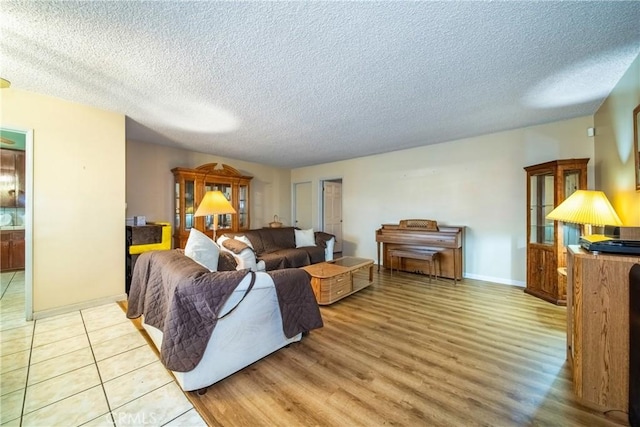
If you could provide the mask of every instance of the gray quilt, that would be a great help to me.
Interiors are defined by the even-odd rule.
[[[136,263],[129,295],[127,316],[132,319],[144,314],[146,323],[164,332],[160,351],[163,364],[170,370],[182,372],[190,371],[199,363],[219,317],[221,308],[246,274],[256,274],[247,270],[210,272],[178,250],[166,251],[154,251],[141,254]],[[284,333],[289,338],[301,332],[305,332],[323,325],[319,310],[309,283],[309,276],[302,270],[292,269],[272,274],[276,288],[282,316]]]

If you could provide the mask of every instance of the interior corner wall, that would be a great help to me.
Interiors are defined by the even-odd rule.
[[[59,313],[100,301],[121,299],[125,293],[124,266],[125,123],[123,115],[16,89],[2,89],[0,96],[2,104],[0,122],[4,126],[33,131],[33,225],[32,234],[33,311],[36,318],[43,313]]]
[[[343,201],[343,254],[377,259],[375,232],[382,224],[395,223],[402,219],[415,218],[432,219],[443,225],[465,226],[464,253],[464,277],[523,286],[526,280],[526,177],[524,167],[552,160],[570,158],[591,158],[588,168],[589,188],[593,188],[593,138],[587,136],[587,129],[593,126],[593,118],[589,116],[405,150],[344,161],[294,169],[291,175],[292,183],[312,181],[313,218],[314,228],[320,225],[320,180],[342,177]]]
[[[633,147],[633,121],[632,112],[640,103],[640,54],[634,61],[594,116],[594,124],[596,131],[595,143],[596,167],[596,188],[604,191],[625,226],[640,226],[640,192],[636,191],[635,153]]]
[[[291,209],[290,170],[249,162],[185,150],[177,148],[129,140],[126,144],[127,167],[126,198],[127,204],[126,217],[145,216],[148,221],[159,221],[170,222],[175,227],[174,206],[175,183],[171,169],[178,167],[194,168],[207,163],[214,163],[226,164],[237,169],[244,175],[253,177],[250,184],[250,228],[261,228],[273,221],[274,215],[278,215],[285,225],[290,225],[289,213]]]

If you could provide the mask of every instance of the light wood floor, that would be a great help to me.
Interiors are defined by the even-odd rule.
[[[325,326],[312,332],[301,341],[277,352],[210,387],[205,395],[186,393],[205,420],[212,426],[357,426],[403,425],[410,426],[531,426],[595,426],[618,425],[604,416],[579,405],[571,391],[570,372],[565,359],[565,310],[526,294],[519,288],[466,279],[456,285],[448,280],[428,281],[427,277],[406,273],[390,275],[387,270],[374,275],[374,285],[333,305],[321,308]]]

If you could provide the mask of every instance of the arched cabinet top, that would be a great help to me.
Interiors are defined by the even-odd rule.
[[[185,172],[189,172],[211,176],[229,177],[250,180],[254,177],[244,175],[236,169],[226,164],[212,163],[207,163],[193,169],[189,168],[178,167],[171,170],[174,174],[179,173],[184,174]]]

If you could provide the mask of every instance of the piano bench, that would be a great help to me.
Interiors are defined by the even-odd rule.
[[[401,262],[403,258],[407,258],[426,261],[429,265],[429,278],[430,284],[433,275],[435,274],[436,281],[438,278],[438,270],[440,270],[439,251],[421,250],[391,249],[389,252],[391,271],[391,275],[393,275],[394,257],[398,259],[397,271],[401,269]],[[436,269],[436,261],[438,265]]]

